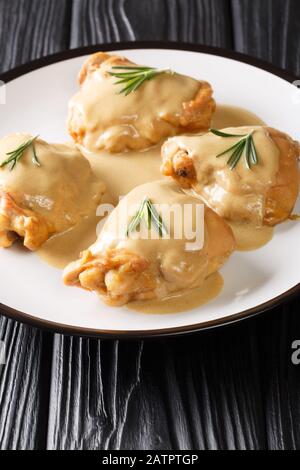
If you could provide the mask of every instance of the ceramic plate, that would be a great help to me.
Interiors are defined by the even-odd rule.
[[[239,320],[264,311],[289,298],[300,290],[300,271],[300,223],[288,222],[276,228],[273,240],[266,246],[254,252],[236,252],[221,271],[225,281],[224,289],[216,299],[200,308],[178,314],[152,315],[141,314],[122,308],[108,308],[93,294],[65,287],[61,280],[61,271],[44,264],[37,255],[14,248],[0,251],[0,291],[1,313],[19,320],[56,331],[74,334],[105,337],[141,337],[183,333],[194,331]],[[6,104],[0,105],[1,135],[17,131],[26,131],[54,142],[64,141],[68,139],[65,126],[68,100],[77,89],[77,74],[86,55],[97,50],[116,50],[134,61],[162,68],[170,68],[182,73],[210,81],[215,91],[217,103],[241,106],[256,114],[271,126],[285,131],[300,140],[299,116],[300,112],[299,90],[292,84],[293,78],[288,76],[282,71],[275,71],[272,67],[236,54],[230,54],[221,50],[179,45],[154,45],[149,43],[100,46],[68,52],[40,60],[10,72],[1,77],[6,84]],[[300,213],[300,203],[295,211]]]

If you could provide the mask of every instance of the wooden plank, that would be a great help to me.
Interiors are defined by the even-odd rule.
[[[229,1],[225,0],[138,0],[81,0],[73,0],[73,6],[71,40],[71,47],[114,41],[149,40],[168,40],[201,43],[226,47],[231,47],[231,27]]]
[[[267,441],[268,448],[274,450],[296,450],[300,448],[300,430],[299,426],[300,414],[299,397],[300,399],[300,366],[293,365],[291,357],[293,352],[292,345],[294,341],[300,339],[299,308],[299,297],[296,301],[290,302],[284,307],[278,309],[270,314],[272,317],[275,313],[275,318],[264,322],[261,335],[259,339],[260,359],[261,368],[262,372],[263,404],[264,409]]]
[[[6,365],[0,367],[0,449],[30,449],[45,448],[48,423],[48,414],[52,348],[52,336],[37,330],[0,317],[0,339],[4,341],[8,352]],[[65,0],[0,0],[0,41],[2,45],[0,49],[0,72],[4,71],[35,58],[67,48],[69,44],[69,28],[68,23],[71,11],[69,2]]]
[[[239,51],[264,59],[299,75],[300,73],[300,4],[299,0],[236,0],[232,0],[232,5],[235,48]]]
[[[69,0],[4,0],[0,0],[0,42],[2,46],[0,49],[0,72],[8,70],[16,66],[42,56],[66,49],[69,46],[70,22],[71,5]]]
[[[51,335],[47,335],[37,330],[0,317],[0,339],[5,343],[6,351],[6,364],[0,367],[0,449],[4,450],[11,449],[19,449],[23,450],[45,448],[48,423],[48,415],[52,341]]]
[[[154,387],[148,390],[148,401],[146,398],[143,380],[141,376],[143,351],[143,343],[137,342],[109,342],[75,338],[62,337],[57,335],[55,338],[51,401],[50,402],[51,413],[49,421],[48,440],[48,449],[106,449],[131,448],[160,448],[171,447],[169,434],[164,434],[166,428],[162,424],[167,417],[161,397]],[[148,409],[148,403],[152,408]]]
[[[179,339],[144,342],[104,342],[56,336],[50,407],[51,411],[48,435],[48,449],[55,449],[241,449],[258,449],[267,447],[263,406],[262,372],[259,366],[259,343],[262,319],[233,327]]]
[[[55,336],[48,436],[48,449],[224,449],[299,448],[300,442],[299,427],[299,401],[300,379],[299,371],[290,361],[292,341],[300,337],[300,329],[297,312],[298,306],[296,302],[283,312],[280,308],[264,317],[227,328],[186,338],[142,343],[110,342]],[[18,370],[17,377],[22,375]]]

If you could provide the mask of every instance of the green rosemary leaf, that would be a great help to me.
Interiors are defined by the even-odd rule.
[[[215,135],[218,136],[227,138],[232,137],[246,137],[246,135],[236,134],[228,134],[223,132],[216,129],[211,128],[209,131]]]
[[[128,227],[127,232],[127,237],[131,233],[137,230],[141,223],[144,218],[146,221],[148,230],[151,230],[152,225],[153,225],[161,237],[167,234],[168,232],[163,222],[161,217],[158,213],[155,207],[152,203],[148,197],[145,197],[141,203],[139,209],[136,214],[131,221]]]
[[[128,85],[119,92],[120,94],[123,93],[127,96],[133,91],[135,90],[143,83],[144,79],[144,78],[135,79],[137,78],[133,79],[128,82]]]
[[[132,72],[130,73],[110,73],[110,75],[116,78],[121,79],[127,80],[133,78],[135,78],[140,75],[144,73],[142,72]]]
[[[132,88],[135,84],[136,82],[136,78],[134,78],[130,80],[126,80],[126,86],[120,90],[118,94],[120,94],[124,93],[126,97],[129,93],[130,93]]]
[[[11,163],[12,163],[10,167],[10,171],[12,171],[14,168],[16,164],[16,160],[12,160]]]
[[[115,82],[114,84],[116,85],[126,83],[128,82],[128,79],[126,78],[122,78],[124,79],[121,79]]]
[[[248,169],[251,169],[251,139],[249,136],[246,140],[245,154],[246,158],[246,164]]]
[[[25,151],[26,150],[30,147],[32,148],[33,154],[32,161],[35,165],[40,166],[35,150],[34,144],[35,140],[40,136],[37,136],[33,138],[22,144],[14,150],[7,153],[8,158],[4,161],[1,163],[0,168],[2,168],[10,164],[10,171],[12,171],[23,156]]]
[[[137,70],[139,71],[156,70],[155,68],[146,66],[137,66],[132,65],[128,66],[113,66],[112,69],[117,70]]]
[[[250,142],[251,153],[251,157],[253,165],[257,165],[258,163],[258,156],[256,148],[254,142],[252,135],[251,137]]]
[[[37,166],[40,167],[41,165],[38,159],[35,148],[34,144],[31,144],[32,152],[32,163]]]
[[[148,211],[150,212],[151,216],[151,221],[154,225],[159,234],[160,237],[162,237],[168,234],[168,232],[163,222],[161,217],[158,213],[155,207],[151,202],[149,199],[147,203],[148,207]]]
[[[240,144],[233,153],[227,163],[230,169],[230,170],[234,170],[238,163],[244,151],[246,142],[247,141],[243,140],[240,143]]]
[[[19,152],[21,152],[25,149],[23,148],[26,148],[26,145],[23,144],[23,145],[14,150],[10,152],[7,152],[7,155],[11,155],[15,154],[14,155]]]
[[[242,135],[227,134],[221,131],[214,129],[210,129],[210,132],[220,137],[239,137],[240,139],[237,143],[233,145],[220,154],[216,155],[216,159],[229,153],[231,153],[229,160],[228,159],[227,164],[231,170],[234,170],[239,162],[244,153],[245,154],[246,164],[247,168],[250,170],[252,164],[257,166],[258,162],[258,156],[253,137],[253,130],[250,134]]]
[[[21,155],[22,157],[23,151],[18,151],[20,152],[16,152],[13,156],[12,154],[6,161],[8,163],[13,162],[11,161],[16,161],[16,163],[19,159]],[[3,161],[3,165],[4,167],[4,163]]]
[[[126,97],[132,92],[136,91],[145,81],[151,80],[160,74],[169,72],[171,71],[165,70],[160,70],[152,67],[124,66],[113,66],[109,74],[113,77],[120,79],[115,82],[115,85],[123,84],[127,85],[120,90],[119,94],[125,94]]]
[[[146,198],[145,213],[145,214],[147,221],[147,225],[148,231],[150,231],[152,226],[151,211],[149,209],[148,202],[148,198]]]
[[[136,214],[131,221],[128,227],[127,232],[127,236],[129,236],[129,234],[137,230],[143,218],[144,210],[144,209],[146,205],[146,199],[143,199],[138,210]]]
[[[22,144],[18,147],[12,151],[8,152],[7,151],[7,155],[13,155],[23,151],[32,144],[32,143],[37,137],[36,138],[28,140],[28,141]]]
[[[226,154],[230,152],[232,152],[240,145],[240,141],[238,142],[231,147],[226,150],[223,152],[217,155],[216,158],[218,158],[225,155]]]
[[[129,90],[124,94],[127,95],[132,92],[134,91],[143,83],[144,79],[142,78],[138,79],[140,80],[135,80],[135,81],[130,88],[130,90]]]

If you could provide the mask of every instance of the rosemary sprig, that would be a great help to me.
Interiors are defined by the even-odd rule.
[[[113,66],[109,74],[114,77],[118,79],[115,83],[115,85],[124,84],[124,87],[120,90],[119,94],[125,94],[126,97],[132,92],[136,90],[146,81],[152,80],[154,78],[163,73],[174,73],[169,70],[162,70],[150,67],[142,66]]]
[[[32,150],[32,163],[37,166],[41,166],[37,156],[36,153],[34,143],[39,136],[37,136],[22,144],[14,150],[7,153],[8,158],[4,161],[1,163],[0,168],[2,168],[10,164],[10,171],[12,171],[16,165],[23,156],[26,149],[27,150],[30,146]]]
[[[218,158],[231,152],[231,154],[227,162],[227,164],[231,170],[234,170],[239,162],[242,156],[245,155],[246,165],[249,170],[252,166],[256,166],[259,162],[257,152],[253,138],[254,131],[248,134],[241,135],[233,134],[228,134],[223,132],[216,129],[210,129],[210,132],[217,136],[226,138],[233,137],[239,137],[240,139],[238,142],[223,152],[215,156]]]
[[[136,231],[139,226],[140,226],[141,222],[145,215],[146,199],[147,198],[144,198],[140,205],[139,209],[136,214],[131,221],[128,227],[127,232],[127,236],[131,233]],[[149,227],[149,222],[148,224],[148,229]]]
[[[127,237],[131,233],[136,231],[140,225],[143,219],[145,219],[147,223],[148,230],[150,230],[153,224],[159,234],[160,238],[168,234],[168,232],[163,222],[161,217],[153,204],[150,199],[146,196],[142,201],[138,211],[131,221],[128,227],[127,232]]]

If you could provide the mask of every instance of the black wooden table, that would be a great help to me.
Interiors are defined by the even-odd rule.
[[[300,338],[299,301],[295,300],[262,316],[235,325],[182,338],[150,341],[101,341],[55,335],[0,317],[0,337],[7,345],[7,364],[0,368],[0,449],[283,449],[300,449],[300,368],[291,363],[292,342]],[[41,56],[79,46],[113,41],[156,40],[175,40],[220,46],[260,57],[299,75],[300,71],[300,1],[294,0],[0,0],[0,68],[2,72]]]

